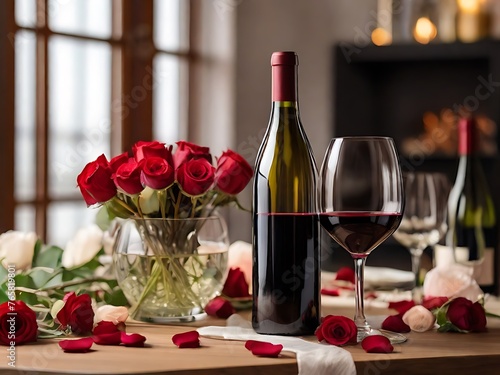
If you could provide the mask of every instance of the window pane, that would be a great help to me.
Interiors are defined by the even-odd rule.
[[[15,18],[16,22],[19,26],[26,27],[36,27],[36,4],[35,0],[15,0]]]
[[[111,35],[111,0],[49,0],[49,26],[53,31],[104,38],[109,38]]]
[[[188,34],[188,27],[187,8],[188,2],[184,0],[154,0],[154,22],[153,26],[154,30],[154,41],[158,49],[169,51],[174,51],[186,48],[187,46]]]
[[[67,37],[61,37],[53,36],[49,42],[49,181],[49,193],[53,198],[77,194],[76,177],[87,163],[103,153],[109,156],[110,148],[110,130],[111,48],[106,42],[82,41]]]
[[[59,246],[64,247],[68,241],[70,239],[74,236],[78,229],[91,224],[95,222],[95,217],[98,209],[88,209],[82,200],[82,203],[72,202],[53,203],[49,205],[47,214],[48,224],[48,234],[47,243]]]
[[[15,67],[16,71],[15,88],[15,130],[16,134],[15,141],[15,196],[17,200],[23,200],[34,199],[35,195],[35,90],[35,45],[36,41],[34,32],[22,31],[16,32],[15,45]]]
[[[181,129],[185,127],[180,122],[180,77],[181,69],[180,58],[165,54],[157,54],[154,60],[154,75],[153,108],[153,133],[154,139],[170,144],[174,143],[178,140],[180,135],[184,135]]]
[[[30,205],[17,205],[15,211],[15,230],[26,232],[35,231],[35,210],[34,206]]]

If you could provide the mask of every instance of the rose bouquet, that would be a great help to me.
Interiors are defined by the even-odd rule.
[[[130,152],[122,153],[108,161],[104,155],[87,164],[76,180],[87,205],[100,205],[104,207],[109,217],[128,218],[132,219],[142,239],[145,251],[140,261],[125,256],[117,260],[131,277],[118,278],[131,305],[131,315],[138,319],[152,320],[156,317],[163,318],[192,315],[205,307],[206,302],[222,289],[226,272],[224,261],[227,257],[227,236],[224,229],[218,229],[221,233],[204,242],[203,238],[214,224],[213,215],[216,208],[230,204],[240,207],[236,195],[242,191],[253,176],[253,170],[240,154],[230,150],[223,152],[213,165],[209,148],[183,141],[177,142],[177,149],[173,152],[173,147],[156,141],[136,143]],[[206,249],[215,244],[220,248],[211,250]]]

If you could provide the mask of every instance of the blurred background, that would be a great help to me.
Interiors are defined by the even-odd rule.
[[[242,154],[252,165],[267,125],[270,109],[270,58],[272,51],[293,50],[299,54],[299,96],[302,119],[319,166],[330,137],[345,135],[387,135],[395,138],[404,170],[428,170],[445,172],[453,183],[457,165],[456,116],[475,113],[481,130],[481,154],[498,212],[500,184],[497,148],[499,141],[497,127],[500,117],[500,0],[318,0],[313,2],[294,0],[4,0],[0,3],[0,106],[2,135],[0,139],[0,233],[9,229],[34,230],[49,243],[64,245],[78,228],[93,221],[97,210],[87,209],[76,186],[76,177],[87,163],[103,153],[109,158],[127,149],[138,140],[154,139],[171,144],[182,139],[210,146],[214,156],[229,147]],[[233,209],[228,212],[231,239],[251,241],[251,215]],[[241,204],[251,207],[251,185],[242,193]],[[408,252],[401,250],[402,257],[409,257]]]

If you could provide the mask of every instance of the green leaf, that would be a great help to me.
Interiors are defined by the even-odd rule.
[[[61,248],[54,246],[50,246],[44,248],[35,255],[33,262],[33,267],[43,267],[56,268],[60,266],[62,257],[63,250]]]
[[[128,301],[120,288],[116,290],[112,292],[114,293],[108,293],[106,294],[104,299],[107,304],[115,306],[126,306],[128,305]]]
[[[9,301],[9,298],[6,293],[3,289],[4,288],[0,288],[0,303],[3,303]]]
[[[23,287],[33,289],[37,289],[36,285],[30,275],[20,273],[22,274],[17,274],[14,278],[16,288],[19,287]]]

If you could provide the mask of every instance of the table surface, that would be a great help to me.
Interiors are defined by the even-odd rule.
[[[16,359],[15,368],[9,366],[5,353],[1,356],[0,369],[1,374],[35,373],[40,374],[157,374],[209,375],[216,374],[261,375],[270,374],[274,375],[297,374],[297,363],[293,353],[282,353],[279,358],[268,358],[256,357],[244,348],[244,342],[211,339],[200,337],[201,347],[196,349],[178,349],[171,341],[171,335],[205,325],[224,325],[224,320],[211,318],[207,318],[187,326],[155,325],[138,322],[127,323],[127,333],[136,332],[147,336],[147,348],[137,348],[93,345],[91,353],[65,353],[58,347],[56,339],[40,340],[36,343],[16,347]],[[396,345],[393,354],[369,354],[364,352],[360,345],[344,347],[352,354],[358,374],[479,374],[498,374],[500,370],[500,319],[492,318],[488,321],[488,333],[469,334],[428,332],[407,334],[408,340],[405,344]],[[322,315],[333,314],[351,316],[354,308],[349,304],[338,306],[338,297],[324,297]],[[375,319],[394,312],[368,303],[366,315]],[[500,314],[500,302],[487,303],[488,311]],[[245,318],[249,318],[249,311],[241,312]],[[305,338],[315,342],[315,336]]]

